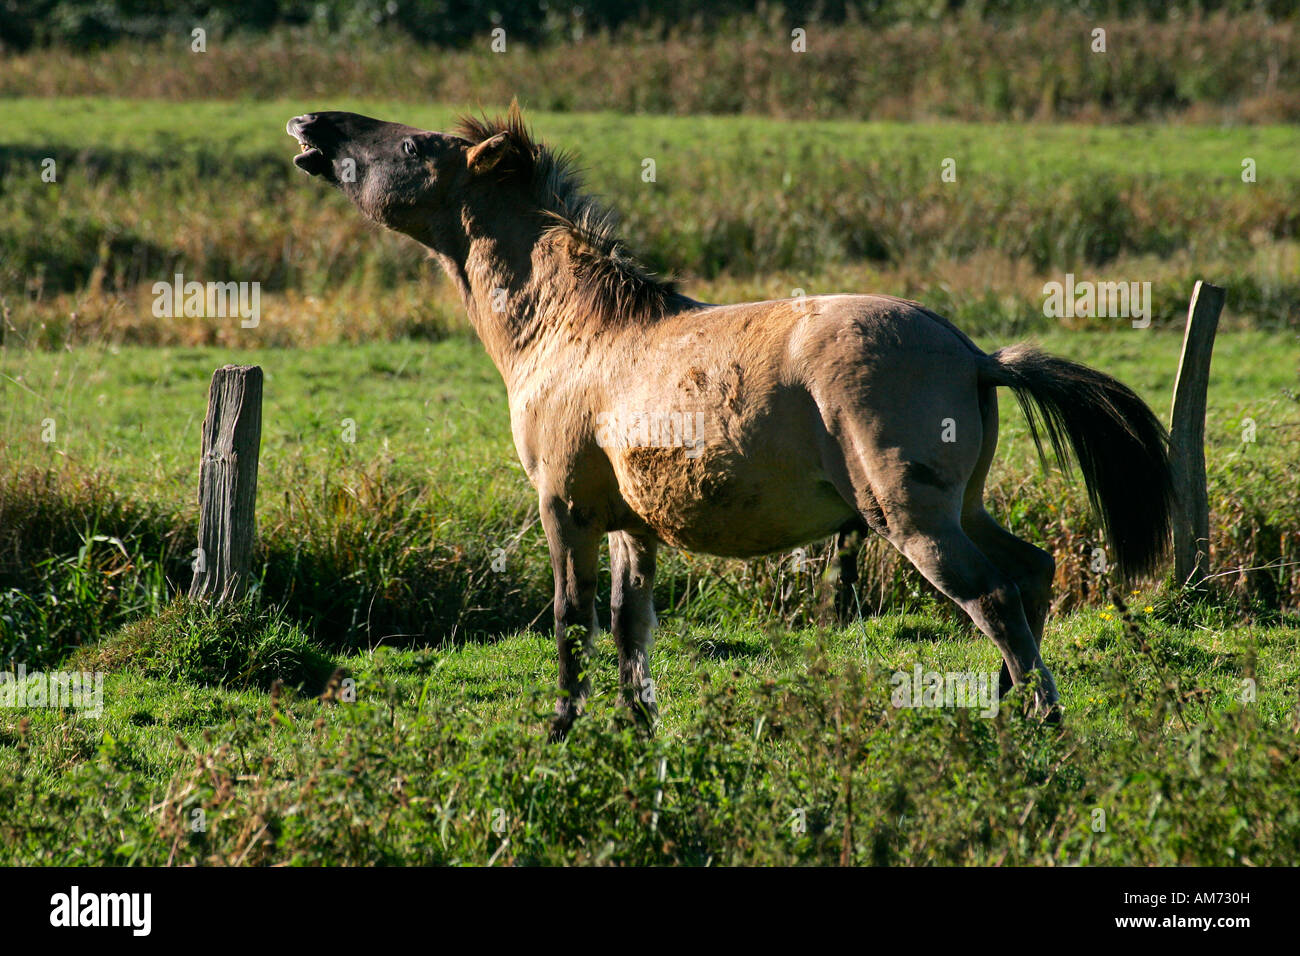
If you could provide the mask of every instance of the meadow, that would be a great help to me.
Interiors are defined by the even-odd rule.
[[[1300,326],[1299,174],[1293,161],[1300,139],[1294,127],[1103,126],[1026,124],[795,122],[762,117],[687,117],[528,113],[541,137],[578,155],[593,188],[622,214],[630,248],[661,272],[678,274],[696,296],[722,301],[850,289],[882,289],[928,302],[965,328],[1014,334],[1052,325],[1042,318],[1042,283],[1066,273],[1151,282],[1155,325],[1181,324],[1189,290],[1202,277],[1234,290],[1225,322],[1282,330]],[[294,148],[282,124],[304,108],[343,108],[445,130],[461,110],[362,100],[189,103],[74,98],[5,100],[11,127],[0,155],[0,280],[9,335],[43,347],[106,341],[146,344],[292,345],[435,337],[459,322],[460,306],[415,245],[345,215],[342,197],[310,189],[289,162]],[[150,322],[151,283],[177,272],[262,283],[263,323],[253,331],[216,323]],[[1244,159],[1254,161],[1255,182],[1242,181]],[[56,182],[41,177],[45,160],[55,161]],[[943,181],[944,160],[952,160],[956,182]],[[1114,322],[1078,321],[1079,327],[1113,328]]]
[[[1300,835],[1297,679],[1300,675],[1300,491],[1293,477],[1300,420],[1300,178],[1295,127],[794,121],[764,117],[531,112],[540,135],[579,154],[592,187],[623,212],[629,246],[705,301],[875,290],[917,298],[947,314],[988,350],[1022,337],[1115,374],[1166,414],[1192,281],[1204,277],[1230,290],[1210,383],[1207,442],[1216,577],[1207,596],[1189,603],[1167,579],[1138,582],[1125,614],[1088,560],[1101,539],[1079,484],[1039,468],[1017,407],[1007,399],[989,498],[1007,527],[1057,554],[1057,601],[1044,644],[1068,713],[1059,730],[1021,716],[1015,694],[991,720],[960,709],[895,709],[889,677],[899,670],[995,672],[996,650],[877,540],[864,547],[860,618],[840,626],[827,611],[827,545],[747,563],[668,553],[655,588],[661,623],[654,664],[663,723],[654,739],[641,738],[615,706],[613,645],[602,636],[592,712],[562,748],[544,742],[555,674],[548,565],[534,498],[511,447],[503,388],[447,286],[411,244],[377,232],[292,168],[285,118],[325,104],[445,129],[457,108],[378,100],[193,102],[75,97],[7,100],[0,152],[0,662],[105,672],[105,714],[0,710],[0,863],[665,863],[1294,864]],[[199,431],[211,370],[231,362],[265,369],[256,591],[247,603],[217,612],[182,601],[194,545]],[[1042,315],[1042,284],[1065,274],[1153,282],[1153,326],[1087,316],[1058,322]],[[179,271],[192,278],[263,282],[262,322],[153,317],[150,285]],[[1258,181],[1242,182],[1242,158],[1256,160]],[[955,184],[938,176],[946,157],[957,159]],[[57,182],[40,179],[44,158],[56,160]]]
[[[747,3],[639,5],[610,4],[627,22],[608,30],[579,15],[566,21],[564,6],[594,12],[592,4],[554,3],[546,38],[518,29],[521,14],[539,9],[527,3],[436,9],[419,31],[384,22],[386,11],[399,19],[428,6],[368,7],[342,0],[314,3],[313,22],[268,28],[257,20],[283,0],[259,0],[244,18],[183,0],[148,24],[146,10],[132,8],[115,43],[102,24],[62,56],[50,56],[46,45],[8,41],[0,21],[0,45],[11,49],[0,77],[0,97],[89,95],[179,101],[370,96],[422,103],[493,104],[526,94],[533,108],[562,112],[699,115],[747,114],[796,120],[843,119],[1084,122],[1091,123],[1178,122],[1230,125],[1293,122],[1300,118],[1297,29],[1293,6],[1282,0],[1086,0],[1080,3],[984,0],[931,3],[926,0],[847,0],[858,14],[834,17],[835,4],[767,5],[739,14]],[[41,16],[33,2],[32,25],[48,34],[75,25],[78,17]],[[204,50],[193,49],[194,27],[206,29]],[[348,12],[345,20],[324,12],[331,3]],[[1105,51],[1095,48],[1099,26],[1105,30]],[[505,26],[504,50],[490,34]]]

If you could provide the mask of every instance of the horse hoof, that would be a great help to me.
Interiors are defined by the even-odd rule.
[[[636,730],[641,737],[648,739],[654,737],[658,723],[657,711],[652,711],[648,712],[639,709],[634,712]]]
[[[576,714],[568,713],[561,713],[553,718],[548,737],[549,742],[554,743],[564,742],[576,718]]]

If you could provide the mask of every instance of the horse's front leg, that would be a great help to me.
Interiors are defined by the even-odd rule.
[[[541,502],[541,519],[547,538],[555,583],[554,612],[555,630],[559,660],[559,697],[551,733],[551,740],[562,739],[580,714],[590,690],[589,665],[598,629],[595,602],[597,580],[599,533],[576,523],[565,501],[559,497],[543,495]]]
[[[609,534],[611,562],[611,625],[619,656],[619,677],[624,703],[631,708],[639,723],[646,730],[652,730],[657,714],[655,689],[649,673],[649,655],[653,642],[652,632],[656,622],[653,604],[653,589],[657,544],[653,539],[638,537],[622,531]]]

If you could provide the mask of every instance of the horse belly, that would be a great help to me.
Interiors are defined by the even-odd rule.
[[[852,509],[834,489],[815,460],[799,457],[784,460],[768,456],[751,458],[730,450],[700,449],[694,457],[687,457],[695,448],[626,448],[611,456],[622,497],[627,504],[667,545],[727,557],[751,557],[794,547],[833,533],[855,514]]]

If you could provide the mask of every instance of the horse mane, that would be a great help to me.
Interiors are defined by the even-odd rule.
[[[694,303],[679,292],[674,280],[655,275],[628,252],[618,232],[618,219],[616,213],[586,191],[573,155],[534,140],[515,101],[505,117],[490,118],[461,115],[457,125],[457,134],[476,145],[500,133],[506,133],[513,147],[495,167],[505,177],[511,177],[522,183],[540,213],[552,222],[542,237],[566,244],[576,281],[570,292],[570,302],[584,313],[611,321],[622,319],[653,321]]]

